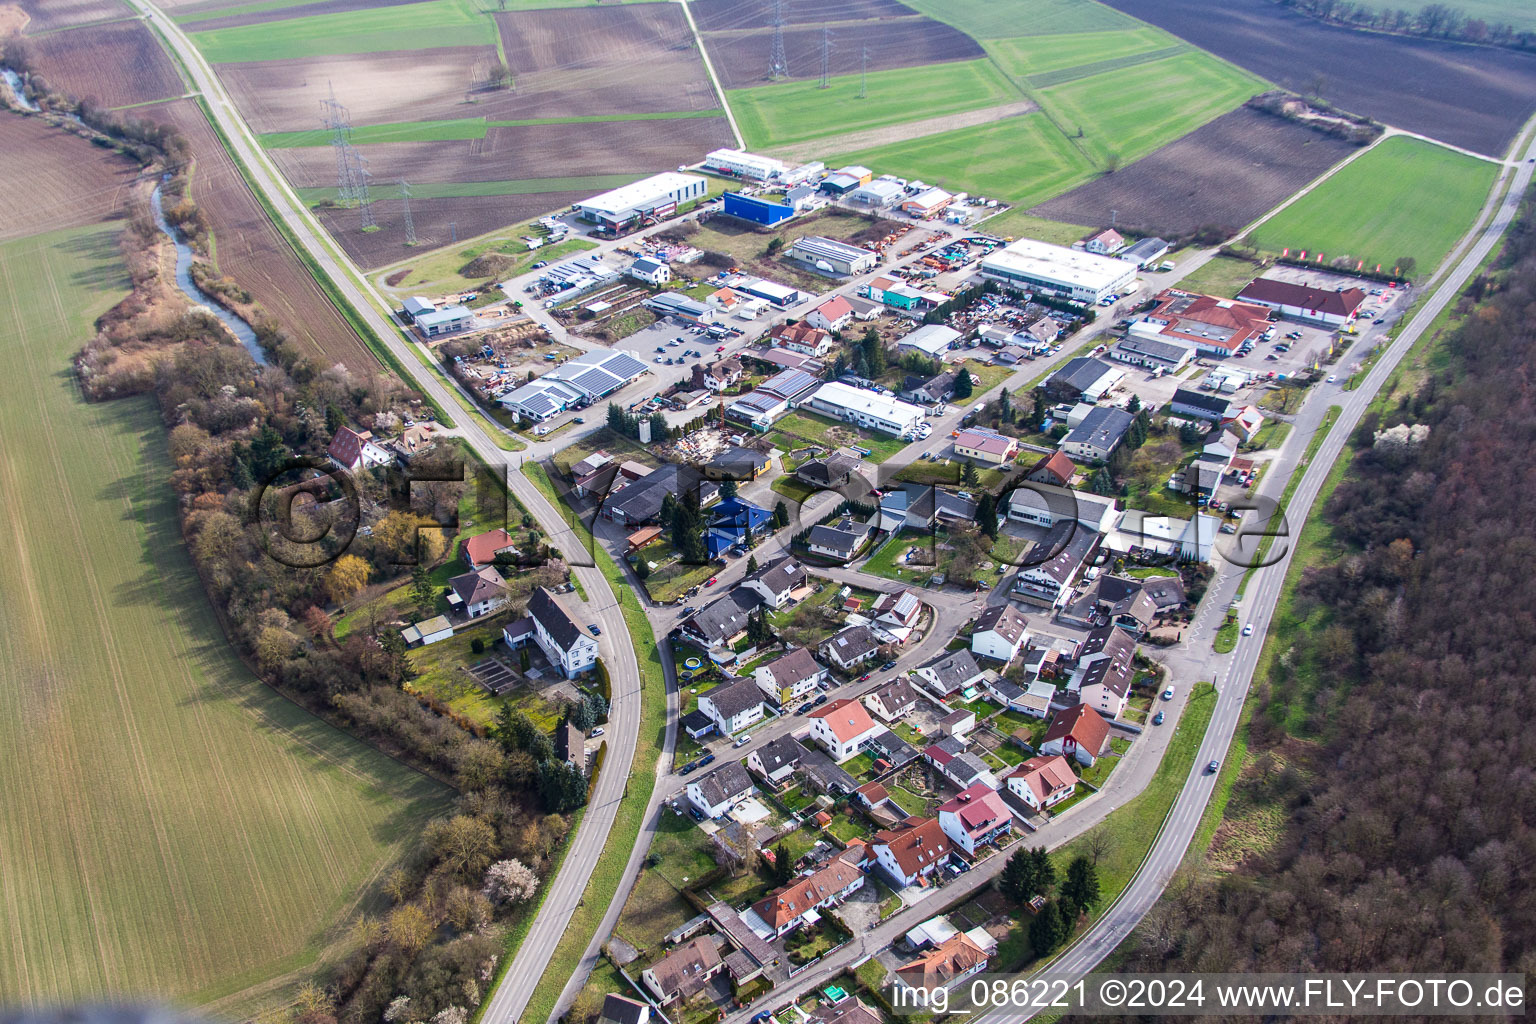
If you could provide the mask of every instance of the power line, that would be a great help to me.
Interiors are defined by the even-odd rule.
[[[364,230],[377,227],[371,207],[368,180],[370,176],[367,166],[367,160],[359,154],[349,145],[349,149],[353,154],[357,183],[357,197]]]
[[[861,86],[859,96],[860,100],[867,98],[867,71],[869,56],[869,50],[867,46],[862,47],[861,62]]]
[[[773,17],[772,23],[773,29],[770,57],[770,80],[777,80],[789,77],[783,34],[785,22],[783,16],[783,0],[774,0]]]
[[[406,245],[415,246],[417,242],[410,205],[410,187],[407,181],[403,177],[400,181],[401,196],[403,204],[403,208],[406,237]]]
[[[830,87],[830,59],[831,43],[830,30],[824,27],[823,34],[821,60],[821,71],[819,88],[826,89]]]

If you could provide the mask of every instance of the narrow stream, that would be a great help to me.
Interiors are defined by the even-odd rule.
[[[258,364],[266,365],[268,360],[251,327],[245,320],[220,306],[199,289],[192,279],[190,271],[193,254],[164,216],[161,192],[162,186],[157,185],[151,196],[151,205],[155,221],[160,230],[173,241],[176,251],[176,266],[175,275],[177,286],[195,305],[203,308],[224,323],[247,350]]]
[[[10,68],[0,67],[0,77],[4,78],[19,105],[25,110],[31,112],[39,112],[40,108],[34,103],[29,100],[25,94],[23,83],[19,75]]]

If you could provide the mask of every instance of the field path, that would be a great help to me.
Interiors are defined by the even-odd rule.
[[[862,151],[950,131],[982,125],[1028,114],[1038,110],[1038,105],[1031,101],[1021,101],[986,108],[843,134],[837,137],[837,148],[844,152]],[[821,139],[771,150],[776,155],[785,160],[809,160],[828,151],[828,140]]]

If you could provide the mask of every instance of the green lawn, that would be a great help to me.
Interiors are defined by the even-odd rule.
[[[791,413],[779,420],[771,433],[781,434],[781,448],[799,447],[794,442],[794,438],[830,446],[850,444],[869,449],[870,453],[864,460],[877,464],[883,462],[907,446],[908,441],[860,429],[849,424],[802,410]],[[783,437],[786,433],[794,437]]]
[[[497,46],[498,36],[494,20],[472,0],[432,0],[422,3],[329,13],[249,25],[191,33],[192,40],[207,59],[212,63],[263,61],[331,55],[466,46]]]
[[[1005,237],[1026,237],[1061,245],[1068,245],[1092,233],[1094,229],[1089,226],[1053,221],[1034,216],[1019,208],[1014,208],[986,221],[985,228],[988,232]]]
[[[68,371],[70,356],[92,335],[93,321],[126,293],[115,224],[41,235],[0,244],[0,347],[10,371],[0,383],[0,420],[9,441],[0,462],[14,554],[0,565],[0,598],[8,610],[4,664],[0,668],[0,769],[13,781],[0,808],[0,897],[7,911],[0,989],[12,1003],[34,1005],[95,999],[105,992],[139,992],[190,1005],[225,998],[248,1008],[291,997],[294,985],[344,931],[370,882],[406,855],[429,815],[449,809],[449,792],[303,711],[259,682],[231,651],[184,548],[172,490],[166,432],[157,408],[147,397],[84,404]]]
[[[489,129],[497,127],[516,127],[561,124],[597,124],[616,121],[685,119],[722,116],[722,110],[651,112],[510,120],[490,120],[476,117],[354,126],[352,140],[357,145],[398,142],[479,140],[485,138]],[[264,133],[257,138],[268,149],[329,146],[332,133],[324,129],[307,130]]]
[[[1012,37],[1116,31],[1142,27],[1142,23],[1094,0],[908,0],[908,5],[921,12],[955,27],[977,39],[987,40]]]
[[[867,77],[867,97],[860,99],[861,75],[832,77],[829,88],[821,90],[818,79],[806,78],[730,91],[726,94],[749,148],[770,148],[826,137],[831,139],[852,129],[868,129],[1016,102],[1021,98],[990,60],[972,60],[869,73]]]
[[[1245,260],[1224,256],[1215,256],[1179,281],[1178,287],[1183,290],[1233,299],[1249,282],[1262,273],[1261,268]]]
[[[1213,640],[1213,648],[1216,653],[1229,653],[1234,649],[1239,638],[1240,627],[1238,619],[1235,615],[1219,628]]]
[[[1019,37],[989,41],[987,50],[1008,74],[1022,78],[1041,73],[1059,71],[1132,55],[1156,51],[1178,42],[1175,38],[1149,25],[1106,31],[1088,31],[1056,34],[1046,43],[1032,37]]]
[[[1125,165],[1235,108],[1265,87],[1260,79],[1204,53],[1194,51],[1041,89],[1036,93],[1042,105],[1069,136],[1082,132],[1074,141],[1100,166],[1114,153]]]
[[[1415,258],[1420,276],[1430,273],[1475,219],[1491,188],[1497,166],[1415,139],[1398,136],[1386,139],[1255,230],[1250,239],[1261,248],[1277,252],[1288,247],[1293,252],[1323,253],[1329,259],[1347,255],[1387,270],[1403,256]]]
[[[924,579],[935,571],[935,565],[910,565],[904,561],[905,554],[913,548],[926,553],[934,541],[929,536],[912,530],[903,530],[887,542],[859,568],[862,572],[891,580],[910,583],[917,579]]]
[[[1032,113],[856,152],[838,154],[826,160],[833,167],[850,161],[953,189],[963,189],[1026,208],[1087,181],[1097,170],[1075,146],[1040,113]],[[1067,241],[1083,236],[1074,227]]]

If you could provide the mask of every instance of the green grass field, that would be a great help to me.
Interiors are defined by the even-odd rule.
[[[330,55],[461,46],[498,45],[495,21],[472,0],[431,0],[423,3],[313,15],[244,26],[192,33],[192,40],[211,63],[265,61]]]
[[[13,783],[0,810],[0,883],[0,994],[18,1005],[138,995],[192,1006],[222,999],[225,1014],[242,1017],[259,985],[262,1001],[284,998],[337,937],[367,886],[401,857],[430,813],[446,808],[448,792],[319,721],[259,683],[229,649],[183,546],[171,490],[165,428],[148,398],[86,405],[78,396],[67,360],[126,287],[114,228],[88,227],[0,245],[0,348],[11,371],[0,384],[0,421],[8,438],[0,469],[12,554],[0,566],[0,597],[8,611],[4,662],[0,669],[0,769]]]
[[[1497,166],[1420,140],[1400,136],[1386,139],[1255,230],[1251,240],[1265,250],[1323,252],[1329,259],[1348,255],[1385,269],[1406,255],[1415,258],[1420,274],[1427,274],[1437,265],[1474,220],[1492,185]]]
[[[1019,95],[989,60],[974,60],[871,73],[867,80],[867,98],[859,99],[860,75],[833,77],[829,88],[821,89],[816,78],[789,81],[727,92],[727,97],[749,147],[769,148],[866,129],[899,124],[919,117],[930,118],[1020,101]]]
[[[1075,142],[1101,165],[1115,152],[1127,164],[1234,108],[1265,87],[1262,80],[1201,52],[1193,52],[1041,89],[1037,99],[1067,135],[1083,134]]]
[[[1035,113],[915,139],[875,149],[839,154],[827,160],[832,167],[852,162],[936,184],[952,190],[961,189],[1028,207],[1092,178],[1096,168],[1043,115]]]
[[[517,120],[488,120],[484,118],[464,118],[354,126],[351,142],[358,145],[399,142],[475,140],[485,138],[489,129],[499,127],[518,127],[561,124],[598,124],[615,121],[692,119],[723,116],[723,111],[715,110],[580,116],[557,118],[536,118]],[[331,133],[325,130],[262,133],[259,140],[265,148],[305,148],[331,145]]]
[[[1075,32],[1051,36],[1047,46],[1035,37],[1021,37],[987,41],[987,51],[1008,73],[1022,78],[1037,74],[1074,68],[1102,61],[1159,50],[1179,42],[1176,38],[1150,25],[1117,30]]]
[[[907,0],[909,6],[929,16],[953,26],[979,40],[986,40],[1015,37],[1111,31],[1141,27],[1142,23],[1094,0]]]
[[[195,25],[198,21],[284,9],[313,3],[317,0],[258,0],[251,3],[232,5],[219,8],[172,14],[173,20],[182,25]],[[514,11],[589,6],[591,0],[500,0],[493,6],[488,4],[481,9],[488,11]],[[620,0],[625,3],[638,2],[652,2],[652,0]]]

